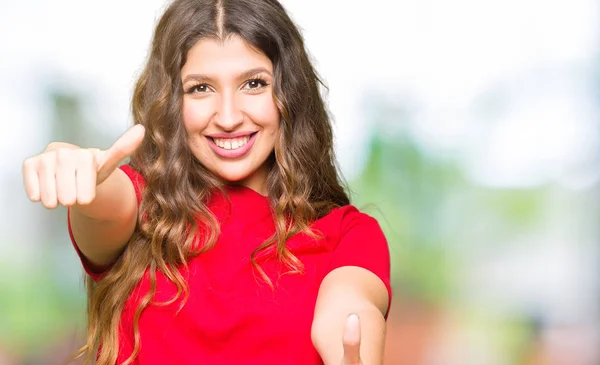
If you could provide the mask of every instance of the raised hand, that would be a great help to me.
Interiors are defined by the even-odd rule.
[[[352,314],[347,317],[344,329],[342,341],[343,345],[344,353],[341,365],[363,365],[360,355],[361,330],[359,317],[355,314]]]
[[[104,182],[117,167],[122,160],[133,154],[143,141],[145,131],[143,126],[136,125],[123,134],[109,149],[104,150],[89,148],[81,148],[77,146],[65,143],[50,143],[43,153],[26,159],[23,164],[23,179],[26,192],[31,201],[40,202],[48,209],[53,209],[60,205],[71,206],[77,203],[83,205],[91,203],[95,198],[97,186]]]

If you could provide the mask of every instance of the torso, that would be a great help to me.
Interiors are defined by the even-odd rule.
[[[229,203],[222,195],[216,194],[208,205],[220,224],[220,235],[214,247],[190,260],[187,271],[181,270],[189,288],[189,297],[182,308],[180,300],[168,305],[152,304],[145,308],[139,320],[140,350],[132,365],[229,365],[233,364],[256,365],[319,365],[323,364],[311,341],[311,328],[315,305],[320,284],[329,272],[341,266],[359,266],[371,271],[383,281],[391,298],[390,273],[390,257],[386,239],[377,221],[350,205],[334,209],[327,215],[311,224],[313,231],[320,234],[318,239],[301,233],[288,240],[285,245],[303,265],[304,274],[284,274],[289,270],[274,259],[257,261],[273,283],[273,288],[266,284],[250,261],[252,252],[275,233],[274,222],[267,198],[246,187],[228,189]],[[118,365],[129,359],[134,347],[133,320],[140,299],[149,292],[150,280],[147,272],[126,302],[120,321]],[[176,286],[161,274],[157,272],[154,302],[163,303],[172,300],[177,292]],[[132,180],[139,203],[144,184],[143,177],[125,164],[121,168]],[[104,274],[94,271],[77,247],[69,221],[69,234],[87,272],[95,280],[100,280]]]
[[[314,223],[313,227],[322,232],[324,237],[316,239],[301,233],[288,241],[288,247],[304,265],[304,274],[283,274],[288,270],[273,259],[259,264],[272,281],[274,288],[266,284],[250,261],[251,252],[274,233],[273,218],[266,198],[246,188],[230,190],[231,210],[225,199],[216,199],[209,205],[221,224],[221,232],[215,247],[191,260],[187,279],[190,291],[187,301],[179,313],[179,301],[167,306],[151,305],[144,310],[139,322],[142,346],[135,364],[167,364],[190,365],[200,364],[312,365],[323,364],[311,341],[310,331],[319,285],[328,271],[329,264],[339,236],[332,217],[337,210]],[[132,322],[138,298],[149,291],[149,280],[146,275],[127,302],[122,318],[121,347],[118,364],[127,359],[133,349],[133,335]],[[173,298],[177,291],[175,285],[159,274],[157,278],[156,302],[165,302]]]

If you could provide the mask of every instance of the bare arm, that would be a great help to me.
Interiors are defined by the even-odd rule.
[[[376,275],[365,269],[351,266],[337,268],[327,275],[321,285],[318,296],[312,328],[312,339],[315,347],[326,365],[354,364],[375,365],[381,365],[383,360],[386,326],[384,315],[387,311],[388,301],[388,292],[384,284]],[[359,318],[360,323],[355,325],[347,317],[352,314],[356,314]]]
[[[122,170],[116,169],[103,183],[97,186],[95,200],[87,205],[74,204],[69,210],[72,233],[79,249],[93,267],[100,270],[114,262],[120,254],[133,233],[136,223],[138,206],[133,185],[130,180]]]

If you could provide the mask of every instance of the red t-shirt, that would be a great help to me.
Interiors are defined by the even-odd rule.
[[[215,247],[189,261],[189,297],[183,309],[177,313],[179,302],[168,306],[148,306],[140,317],[141,350],[134,364],[221,365],[241,364],[250,365],[315,365],[323,363],[312,344],[310,332],[319,286],[326,274],[336,268],[349,265],[362,267],[371,271],[383,281],[391,298],[390,279],[390,257],[386,240],[376,220],[351,206],[334,209],[329,214],[313,223],[312,227],[322,233],[323,239],[315,239],[301,233],[288,241],[289,250],[304,264],[305,275],[278,275],[280,271],[276,259],[260,264],[275,285],[274,291],[262,281],[250,262],[250,256],[254,249],[274,233],[274,223],[267,198],[248,188],[232,187],[227,190],[231,205],[219,194],[215,194],[208,205],[221,224],[221,233]],[[127,301],[121,318],[119,364],[126,360],[133,351],[133,317],[138,301],[149,290],[149,278],[146,274]],[[169,301],[176,292],[176,287],[158,272],[155,301]],[[121,168],[132,180],[139,201],[144,182],[139,173],[126,165]],[[74,241],[69,221],[69,233],[88,274],[98,281],[102,274],[93,272]]]

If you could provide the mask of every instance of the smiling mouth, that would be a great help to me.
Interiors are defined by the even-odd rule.
[[[250,140],[257,132],[242,137],[232,138],[221,138],[209,137],[217,147],[227,150],[235,150],[241,148],[246,145],[247,145]]]

